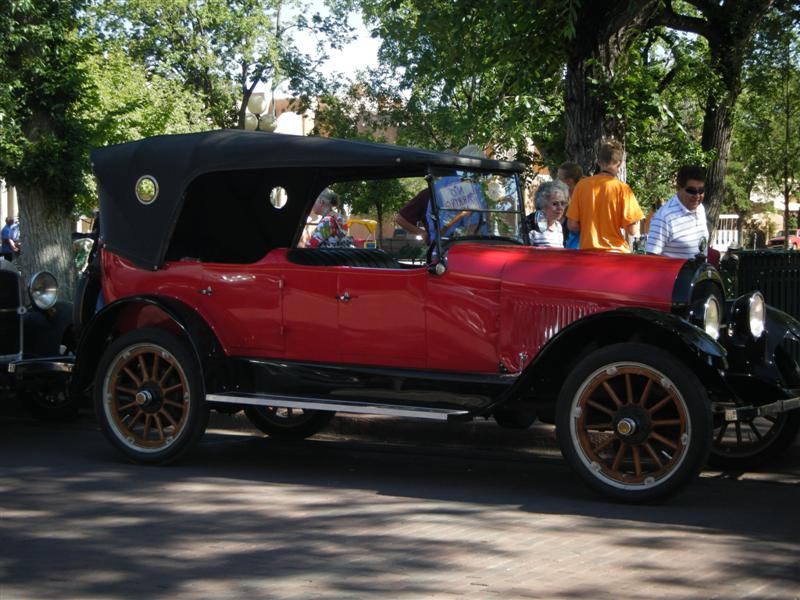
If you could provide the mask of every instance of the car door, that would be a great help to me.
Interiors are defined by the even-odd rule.
[[[425,302],[426,282],[430,276],[424,267],[410,269],[396,268],[376,268],[344,266],[335,268],[337,273],[337,293],[340,360],[351,364],[384,366],[419,369],[427,367]]]
[[[203,265],[203,287],[197,291],[211,326],[225,347],[233,354],[257,357],[283,357],[285,345],[282,308],[282,279],[280,271],[272,266],[259,262],[251,265],[208,263]]]
[[[338,316],[337,281],[338,274],[335,267],[317,265],[287,264],[281,268],[283,305],[283,321],[285,341],[285,357],[290,360],[309,362],[338,362],[340,349]]]

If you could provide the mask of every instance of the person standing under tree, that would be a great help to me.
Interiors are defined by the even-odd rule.
[[[6,219],[6,224],[2,231],[2,257],[9,261],[13,261],[19,253],[20,248],[19,237],[19,225],[15,221],[14,217],[8,216]]]
[[[581,180],[576,184],[567,213],[567,226],[570,231],[580,231],[580,249],[591,249],[612,252],[630,253],[630,248],[626,236],[639,237],[639,222],[644,216],[631,188],[617,178],[624,154],[621,144],[614,139],[601,144],[598,154],[598,165],[601,171],[593,176]]]
[[[676,194],[657,210],[650,223],[646,247],[646,253],[678,258],[690,259],[698,255],[701,239],[708,239],[708,232],[705,209],[703,205],[704,192],[705,168],[693,165],[684,165],[678,170],[676,180]]]

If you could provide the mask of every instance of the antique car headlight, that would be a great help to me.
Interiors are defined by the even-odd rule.
[[[50,273],[46,271],[40,271],[34,275],[31,279],[29,287],[29,294],[31,299],[35,306],[41,310],[48,310],[56,304],[58,296],[58,284],[56,278]]]
[[[750,296],[748,307],[748,314],[749,330],[752,336],[756,339],[761,336],[765,329],[766,306],[765,301],[761,293],[757,292]]]
[[[721,309],[720,304],[715,295],[710,295],[706,300],[703,306],[703,327],[707,334],[714,339],[718,339],[719,337],[721,317]]]
[[[765,331],[766,311],[766,304],[763,296],[759,291],[754,293],[737,298],[733,305],[732,310],[731,323],[733,330],[744,333],[749,333],[755,339],[760,338]]]

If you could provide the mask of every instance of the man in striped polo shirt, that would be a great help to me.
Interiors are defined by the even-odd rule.
[[[671,198],[656,212],[651,221],[647,239],[646,253],[678,258],[690,259],[698,255],[701,239],[708,239],[708,233],[705,209],[703,205],[705,172],[704,168],[692,165],[684,165],[677,171],[677,193]]]

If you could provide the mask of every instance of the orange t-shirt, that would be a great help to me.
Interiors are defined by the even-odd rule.
[[[620,252],[631,252],[623,231],[626,227],[640,221],[644,215],[630,187],[616,178],[604,173],[580,180],[574,189],[567,212],[567,218],[580,222],[580,248]]]

